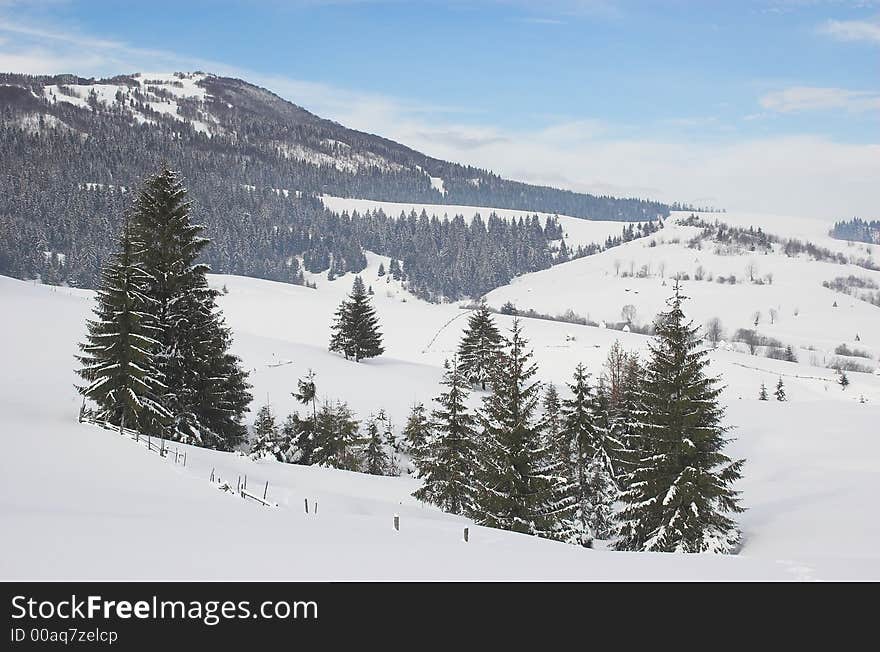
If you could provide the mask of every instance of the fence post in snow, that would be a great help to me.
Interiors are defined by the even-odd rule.
[[[315,501],[314,506],[314,514],[317,515],[318,511],[318,505],[317,501]]]
[[[215,470],[212,466],[212,469],[210,477],[210,481],[213,482],[215,477]]]
[[[463,531],[463,538],[464,542],[468,542],[469,540],[469,528],[465,527]]]
[[[187,452],[185,451],[184,450],[183,459],[183,465],[185,468],[186,464]]]
[[[399,515],[395,514],[393,518],[393,522],[395,531],[399,531],[400,518]]]
[[[247,491],[247,475],[245,475],[244,478],[243,486],[243,490]]]
[[[238,476],[237,481],[237,493],[241,494],[241,476]]]
[[[307,498],[304,498],[305,512],[307,514],[309,513],[308,500]]]
[[[268,481],[267,479],[264,490],[263,499],[265,501],[267,496],[268,486]]]

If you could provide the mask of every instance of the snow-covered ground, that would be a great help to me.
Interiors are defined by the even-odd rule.
[[[747,511],[739,518],[746,542],[738,556],[651,554],[589,550],[475,526],[411,499],[417,481],[249,460],[244,456],[173,445],[188,456],[186,467],[150,452],[127,437],[75,421],[80,401],[74,389],[74,354],[91,307],[91,292],[42,286],[0,277],[0,336],[5,370],[0,378],[0,433],[2,437],[0,515],[0,579],[363,579],[880,580],[880,523],[873,517],[880,483],[880,376],[851,372],[849,390],[841,391],[831,370],[811,365],[805,348],[797,365],[723,349],[712,353],[711,372],[723,375],[729,423],[735,426],[730,454],[748,459],[740,488]],[[316,371],[320,398],[347,400],[360,418],[384,408],[399,430],[413,401],[427,401],[437,393],[443,360],[454,351],[468,313],[457,304],[431,305],[418,300],[376,272],[384,258],[369,253],[364,279],[372,287],[386,342],[386,355],[357,365],[327,352],[328,327],[338,302],[351,289],[351,274],[331,282],[316,274],[317,290],[233,276],[211,276],[211,284],[229,291],[219,299],[254,387],[254,411],[268,400],[280,419],[298,407],[290,394],[309,367]],[[686,282],[687,310],[697,319],[718,315],[729,329],[748,326],[751,312],[779,305],[777,323],[758,330],[802,346],[813,345],[819,357],[860,332],[859,346],[877,355],[880,309],[822,288],[821,280],[853,271],[842,266],[760,255],[761,274],[774,271],[772,286]],[[639,321],[649,321],[671,289],[658,278],[624,279],[615,276],[613,260],[666,261],[666,277],[701,263],[717,275],[729,268],[740,276],[747,259],[700,252],[670,243],[674,226],[657,235],[667,240],[650,248],[645,239],[519,279],[489,295],[491,306],[509,298],[520,307],[554,311],[570,307],[595,319],[617,320],[625,302],[638,306]],[[562,385],[579,361],[596,373],[616,338],[628,349],[645,350],[649,337],[601,328],[530,319],[523,322],[544,379]],[[268,498],[279,507],[266,508],[218,490],[209,480],[212,471],[233,485],[244,475],[256,494],[268,483]],[[791,401],[758,402],[757,390],[763,380],[771,389],[782,375]],[[318,514],[304,514],[305,498],[320,505]],[[400,514],[401,531],[392,530],[393,514]],[[502,328],[510,327],[510,317],[497,316]],[[470,542],[461,541],[464,526],[470,527]]]
[[[527,219],[536,214],[540,217],[542,224],[547,217],[557,217],[562,228],[567,245],[573,247],[595,243],[603,244],[608,237],[620,236],[625,223],[614,221],[586,220],[574,217],[543,212],[498,208],[445,204],[428,204],[384,201],[350,198],[344,198],[324,195],[320,198],[327,208],[335,212],[350,212],[357,211],[362,214],[368,211],[382,210],[389,217],[398,217],[402,212],[408,215],[413,211],[419,214],[424,210],[428,216],[447,217],[451,219],[457,215],[462,215],[468,223],[478,214],[485,222],[492,213],[505,220],[522,218]]]

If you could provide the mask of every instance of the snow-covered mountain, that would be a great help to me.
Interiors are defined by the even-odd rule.
[[[81,400],[74,390],[73,356],[92,305],[92,292],[0,278],[0,300],[6,317],[0,324],[6,370],[0,382],[0,420],[4,449],[0,470],[8,489],[0,500],[0,528],[17,536],[4,538],[0,574],[3,578],[320,579],[462,579],[785,580],[880,579],[879,524],[870,517],[878,490],[880,376],[875,374],[880,347],[880,308],[860,296],[880,284],[880,271],[870,267],[880,254],[876,245],[850,245],[826,237],[828,225],[795,217],[675,213],[662,231],[592,256],[519,277],[487,295],[492,308],[507,302],[553,316],[571,310],[588,323],[530,318],[522,319],[543,380],[562,387],[580,361],[595,375],[616,339],[627,349],[645,352],[651,337],[635,333],[649,322],[671,292],[671,277],[684,275],[685,311],[700,324],[716,316],[723,324],[723,341],[711,353],[710,371],[723,378],[727,422],[734,427],[730,455],[747,459],[739,485],[747,511],[739,517],[745,543],[737,556],[631,553],[591,550],[478,527],[419,503],[410,496],[418,482],[409,478],[385,478],[271,462],[254,462],[244,456],[173,445],[187,456],[186,466],[156,455],[129,438],[75,421]],[[315,369],[320,398],[346,400],[361,419],[384,408],[399,430],[413,401],[428,401],[438,393],[443,361],[455,351],[468,313],[461,303],[429,304],[377,271],[389,258],[368,252],[364,281],[372,287],[387,349],[383,356],[356,365],[326,350],[329,323],[340,300],[351,289],[352,273],[329,281],[324,274],[308,274],[316,289],[235,276],[211,276],[211,285],[228,290],[219,300],[254,386],[254,411],[268,400],[279,417],[300,408],[290,393],[307,369]],[[219,491],[210,475],[235,483],[245,477],[279,507],[267,508]],[[717,218],[754,235],[759,226],[770,248],[750,245],[704,231]],[[782,378],[789,401],[758,401],[761,382],[771,388]],[[732,337],[738,329],[753,330],[763,338],[753,349]],[[832,365],[851,362],[850,386],[842,391]],[[797,362],[766,357],[790,345]],[[631,304],[631,328],[623,329],[622,308]],[[304,500],[320,505],[318,515],[304,513]],[[813,243],[809,251],[796,251],[790,240]],[[512,316],[496,315],[501,327],[510,328]],[[400,515],[400,532],[392,528],[393,515]],[[470,542],[462,542],[463,527],[470,527]]]

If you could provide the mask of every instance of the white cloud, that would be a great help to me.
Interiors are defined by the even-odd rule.
[[[828,20],[818,29],[822,33],[842,41],[865,41],[880,44],[880,21],[864,21],[854,20],[850,21]]]
[[[768,110],[784,113],[789,113],[807,111],[841,109],[853,112],[880,110],[880,93],[869,91],[857,91],[839,88],[827,87],[796,86],[769,93],[761,97],[759,101],[762,107]]]

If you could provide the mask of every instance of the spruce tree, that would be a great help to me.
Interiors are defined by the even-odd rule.
[[[769,399],[768,392],[766,386],[764,382],[762,382],[760,387],[759,394],[759,400],[764,401],[768,401]]]
[[[845,370],[841,369],[840,374],[838,381],[842,389],[842,390],[846,390],[850,383],[850,382],[846,373]]]
[[[286,447],[277,426],[275,416],[268,404],[261,407],[256,416],[253,432],[253,439],[251,445],[250,457],[255,460],[264,459],[274,459],[280,461],[286,461]]]
[[[489,379],[491,393],[484,398],[480,420],[482,428],[481,446],[476,477],[475,520],[482,525],[553,538],[566,538],[564,527],[571,509],[564,494],[564,469],[554,457],[551,445],[543,435],[541,426],[535,418],[540,399],[540,383],[533,381],[537,368],[523,336],[519,320],[515,320],[507,345],[492,368]]]
[[[609,393],[604,390],[594,397],[585,367],[580,363],[575,370],[572,382],[568,384],[571,397],[562,401],[562,431],[565,442],[564,449],[568,454],[564,461],[567,480],[566,491],[573,509],[570,521],[571,525],[570,540],[586,546],[592,545],[593,538],[607,538],[610,534],[609,522],[612,504],[615,496],[613,456],[609,451],[622,447],[613,441],[613,432],[607,404]]]
[[[776,386],[774,394],[777,401],[786,401],[787,397],[785,389],[783,382],[782,377],[780,377]]]
[[[147,180],[136,201],[132,222],[133,235],[144,245],[138,258],[148,279],[145,292],[152,300],[148,306],[149,324],[156,330],[157,350],[156,361],[166,387],[161,398],[164,408],[174,417],[167,428],[158,420],[147,425],[149,431],[183,441],[221,449],[230,449],[243,440],[246,434],[243,416],[251,399],[246,373],[242,370],[239,359],[230,353],[231,335],[216,307],[217,292],[209,287],[206,280],[207,266],[197,261],[210,240],[200,236],[204,228],[190,223],[191,204],[186,200],[186,191],[177,174],[166,168]]]
[[[150,324],[148,312],[152,302],[147,293],[148,278],[137,261],[140,247],[133,239],[127,222],[120,237],[119,250],[102,271],[102,281],[96,295],[95,318],[87,323],[88,334],[85,343],[78,345],[81,353],[77,358],[81,364],[78,374],[88,384],[78,388],[83,396],[97,404],[96,419],[139,431],[144,423],[166,423],[170,416],[161,403],[165,388],[155,359],[158,343],[155,338],[157,329]]]
[[[428,418],[427,411],[423,403],[416,403],[412,408],[403,431],[403,436],[405,451],[415,457],[424,446],[431,434],[431,426]]]
[[[347,404],[340,402],[333,404],[325,402],[317,414],[317,428],[315,434],[315,445],[311,455],[313,464],[333,468],[358,471],[360,465],[357,452],[357,447],[360,442],[359,433],[359,425]]]
[[[446,512],[457,514],[473,514],[474,493],[473,488],[475,459],[478,453],[474,414],[470,413],[466,405],[468,397],[467,381],[455,359],[451,364],[447,361],[444,366],[445,370],[441,384],[446,388],[435,400],[437,407],[432,413],[430,429],[420,435],[424,437],[423,443],[413,447],[414,462],[418,476],[424,484],[412,495],[418,499],[438,506]],[[421,417],[416,417],[419,423],[421,428]]]
[[[458,349],[458,359],[462,372],[471,384],[485,390],[491,369],[495,364],[502,346],[502,337],[495,324],[490,311],[485,303],[481,303],[479,307],[471,314]]]
[[[657,338],[650,348],[651,358],[646,366],[642,397],[644,403],[642,445],[637,467],[633,470],[621,497],[624,506],[618,515],[620,535],[615,547],[625,550],[728,553],[735,550],[741,535],[729,514],[741,512],[738,493],[730,487],[739,479],[744,460],[732,460],[723,453],[727,428],[722,425],[724,412],[718,400],[721,390],[715,378],[707,377],[708,353],[700,348],[696,327],[685,318],[681,305],[684,298],[676,281],[675,294],[669,301],[669,310],[659,315],[655,324]]]
[[[386,452],[379,426],[375,417],[371,414],[367,421],[366,428],[366,441],[362,457],[363,472],[374,475],[388,475],[389,465],[390,460]]]
[[[305,376],[297,381],[297,391],[292,393],[293,397],[301,404],[308,408],[309,414],[306,419],[300,419],[298,415],[291,415],[285,427],[291,440],[292,452],[291,450],[292,461],[305,465],[311,464],[311,455],[315,446],[318,417],[317,400],[316,373],[310,368]]]
[[[382,335],[378,329],[378,318],[373,307],[369,302],[369,296],[360,276],[356,275],[350,296],[340,304],[335,315],[329,350],[343,353],[347,359],[353,359],[357,362],[364,359],[381,355],[384,351],[382,344]]]

